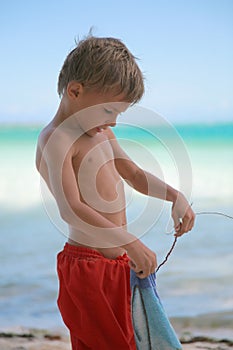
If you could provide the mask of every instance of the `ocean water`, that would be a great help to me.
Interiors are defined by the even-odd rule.
[[[2,126],[0,128],[0,251],[0,326],[56,327],[62,324],[56,305],[58,285],[56,274],[56,255],[62,248],[66,240],[65,235],[49,216],[45,209],[41,191],[40,179],[34,164],[36,141],[42,126],[23,125],[19,126]],[[137,164],[161,177],[171,185],[184,190],[197,213],[206,212],[219,212],[233,216],[233,124],[211,124],[177,125],[171,130],[149,126],[142,128],[121,125],[115,128],[115,132],[122,146]],[[233,256],[232,252],[233,242],[233,220],[221,215],[197,214],[195,227],[191,233],[179,238],[173,253],[157,275],[157,283],[160,296],[169,316],[195,316],[200,314],[233,311]],[[170,204],[153,199],[149,202],[145,196],[133,192],[126,185],[127,203],[127,214],[130,225],[136,228],[143,241],[156,251],[160,263],[173,243],[173,235],[167,233],[171,231],[170,212]]]

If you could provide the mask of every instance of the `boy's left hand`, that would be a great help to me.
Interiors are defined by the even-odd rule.
[[[173,203],[172,208],[172,216],[174,223],[174,227],[176,232],[175,235],[177,237],[181,236],[185,233],[189,231],[193,228],[195,219],[195,214],[192,209],[187,200],[182,193],[179,192],[176,199]]]

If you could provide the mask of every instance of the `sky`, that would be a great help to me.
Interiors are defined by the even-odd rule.
[[[138,63],[145,77],[146,93],[139,105],[158,112],[172,122],[204,122],[233,121],[233,0],[120,0],[112,2],[108,0],[89,1],[71,0],[20,0],[2,0],[0,4],[0,25],[1,53],[0,75],[1,79],[0,90],[0,123],[18,123],[43,124],[49,122],[55,113],[59,103],[57,92],[57,77],[66,56],[75,46],[75,40],[84,37],[92,26],[94,36],[111,36],[121,39],[138,59]]]

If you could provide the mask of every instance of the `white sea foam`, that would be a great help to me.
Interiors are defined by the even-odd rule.
[[[35,165],[33,152],[28,152],[27,157],[22,157],[20,150],[16,150],[13,154],[10,151],[7,156],[5,153],[4,159],[1,159],[0,186],[0,206],[8,210],[12,209],[13,211],[18,210],[23,210],[31,207],[40,203],[41,203],[40,186],[39,175],[36,170]]]
[[[6,208],[14,210],[20,210],[29,208],[36,205],[41,204],[41,199],[40,178],[35,166],[35,154],[34,147],[27,149],[19,145],[17,148],[9,148],[0,159],[1,160],[0,183],[0,206]],[[189,153],[192,170],[192,197],[195,202],[203,200],[213,200],[221,202],[229,202],[233,201],[233,161],[232,150],[226,147],[202,149],[202,148],[193,146],[187,148]],[[158,175],[171,185],[177,188],[181,185],[177,169],[176,160],[172,159],[168,152],[162,148],[147,145],[146,152],[142,147],[141,151],[131,146],[125,149],[135,161],[141,166],[154,174]],[[152,157],[148,158],[148,149],[151,153]],[[151,160],[154,156],[154,165]]]

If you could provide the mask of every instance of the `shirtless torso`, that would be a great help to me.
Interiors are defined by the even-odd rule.
[[[125,196],[124,191],[124,184],[115,166],[114,153],[111,142],[112,131],[108,128],[100,130],[96,129],[91,136],[85,133],[74,142],[70,150],[72,159],[72,165],[75,176],[79,194],[79,199],[117,226],[126,228]],[[48,167],[43,156],[43,150],[54,129],[54,126],[48,125],[40,135],[37,148],[36,163],[37,168],[47,184],[52,193],[52,187],[50,181]],[[114,248],[91,247],[109,258],[115,258],[126,251],[122,248],[118,247]],[[69,225],[70,236],[79,237],[79,230]],[[81,242],[83,241],[73,240],[69,238],[68,243],[79,246],[87,246]],[[57,141],[62,143],[62,140]]]

